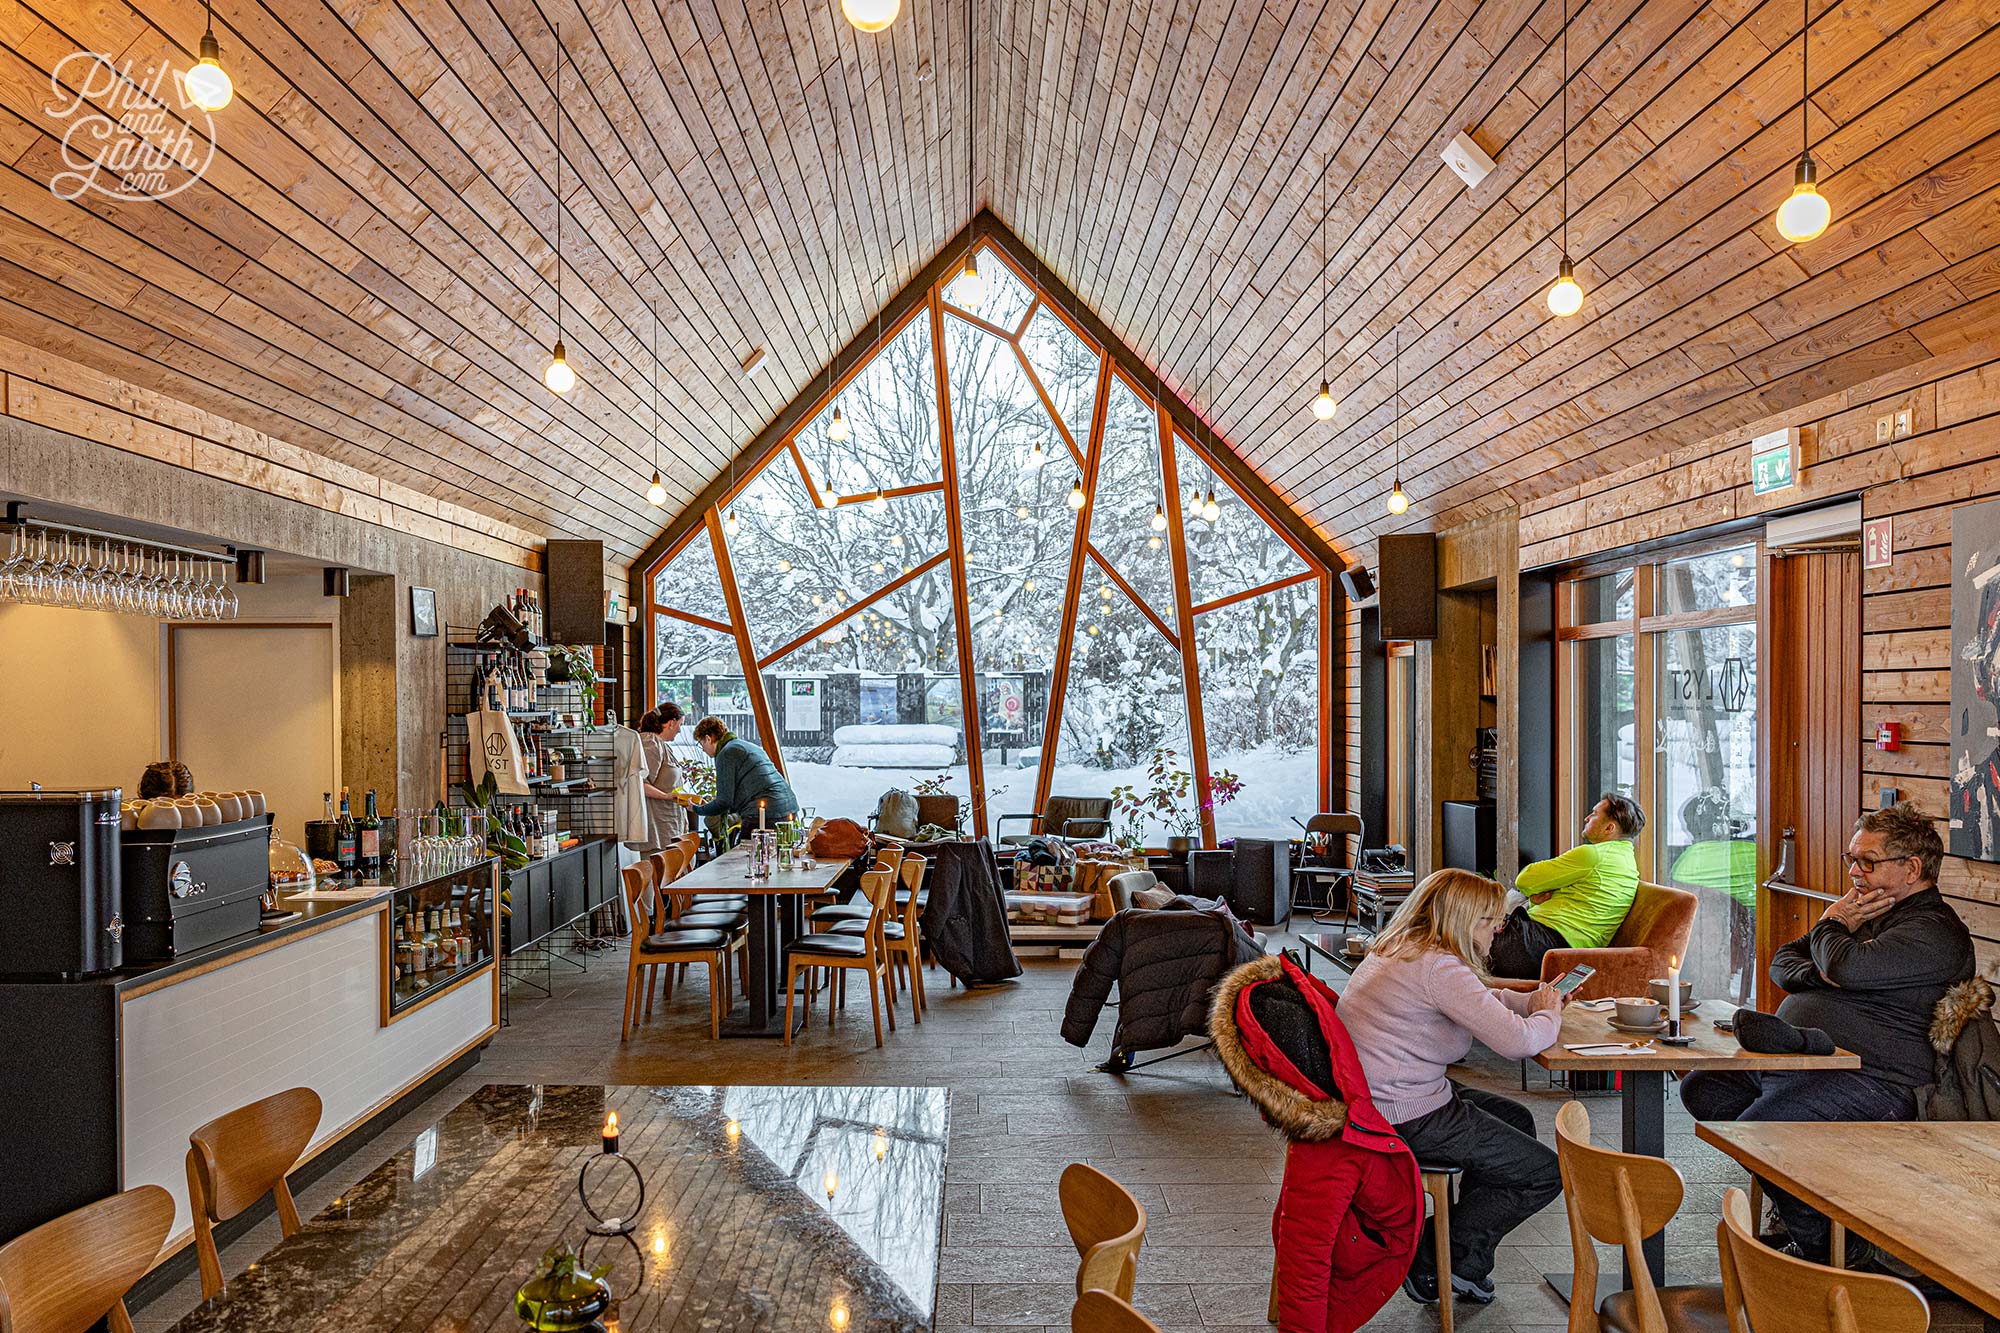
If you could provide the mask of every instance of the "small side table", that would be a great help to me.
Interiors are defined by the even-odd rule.
[[[1351,974],[1366,956],[1365,952],[1358,955],[1348,955],[1346,948],[1346,943],[1351,934],[1364,932],[1325,932],[1321,933],[1305,933],[1298,936],[1305,949],[1303,956],[1307,972],[1311,973],[1312,955],[1318,954],[1344,972]]]

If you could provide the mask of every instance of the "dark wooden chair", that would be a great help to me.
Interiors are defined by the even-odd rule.
[[[996,842],[1003,845],[1023,845],[1036,836],[1049,836],[1078,841],[1107,838],[1110,833],[1111,799],[1107,797],[1052,796],[1041,811],[1023,814],[1007,814],[999,816],[994,827]],[[1029,823],[1028,833],[1005,834],[1002,830],[1009,821]]]

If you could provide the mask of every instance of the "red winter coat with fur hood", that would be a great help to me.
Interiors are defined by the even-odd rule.
[[[1229,1076],[1288,1140],[1286,1166],[1273,1226],[1276,1255],[1275,1306],[1280,1333],[1352,1333],[1368,1321],[1400,1287],[1419,1241],[1424,1214],[1420,1176],[1414,1155],[1372,1103],[1360,1061],[1336,1013],[1337,994],[1281,954],[1255,960],[1231,972],[1218,988],[1211,1011],[1211,1035]]]

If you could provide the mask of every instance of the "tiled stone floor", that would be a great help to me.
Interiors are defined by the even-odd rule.
[[[1057,1034],[1074,962],[1030,960],[1019,982],[970,992],[946,988],[944,972],[933,971],[926,1021],[912,1027],[906,1002],[884,1050],[874,1048],[864,992],[829,1031],[823,1006],[798,1042],[708,1041],[705,983],[696,978],[627,1044],[617,1038],[625,972],[622,949],[593,954],[582,974],[557,964],[552,998],[516,988],[511,1020],[470,1074],[380,1136],[301,1195],[301,1211],[312,1214],[477,1086],[490,1082],[654,1084],[733,1083],[852,1083],[942,1085],[952,1089],[946,1242],[937,1319],[941,1333],[1066,1327],[1076,1261],[1057,1208],[1056,1180],[1068,1161],[1092,1161],[1132,1188],[1150,1213],[1136,1303],[1169,1333],[1222,1329],[1262,1333],[1270,1272],[1269,1222],[1282,1169],[1282,1143],[1230,1087],[1214,1058],[1203,1052],[1114,1079],[1090,1068],[1108,1052],[1115,1010],[1104,1011],[1088,1052],[1066,1045]],[[1493,1306],[1458,1305],[1457,1326],[1473,1333],[1562,1328],[1568,1314],[1539,1276],[1572,1267],[1567,1224],[1560,1200],[1512,1235],[1499,1253]],[[1668,1111],[1669,1154],[1688,1182],[1687,1200],[1667,1232],[1670,1281],[1717,1281],[1713,1233],[1723,1190],[1745,1179],[1735,1164],[1698,1141],[1677,1102]],[[1476,1055],[1462,1077],[1530,1104],[1546,1142],[1566,1094],[1531,1065],[1524,1095],[1513,1063]],[[135,1313],[139,1333],[156,1333],[199,1299],[190,1280]],[[1437,1314],[1398,1296],[1366,1327],[1385,1330],[1435,1329]],[[225,1271],[241,1269],[277,1240],[275,1224],[267,1222],[224,1251]],[[1618,1100],[1610,1093],[1587,1096],[1599,1140],[1616,1144]],[[1979,1328],[1976,1311],[1954,1302],[1936,1302],[1934,1328]],[[1616,1272],[1616,1255],[1604,1251],[1606,1271]]]

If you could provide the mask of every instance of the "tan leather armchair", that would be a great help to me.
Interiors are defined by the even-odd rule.
[[[1554,949],[1544,955],[1540,979],[1492,978],[1493,986],[1517,990],[1531,990],[1543,982],[1551,982],[1582,963],[1598,969],[1575,993],[1577,1000],[1646,995],[1650,979],[1666,976],[1670,956],[1686,956],[1697,904],[1696,894],[1685,890],[1641,881],[1631,909],[1608,947]]]

